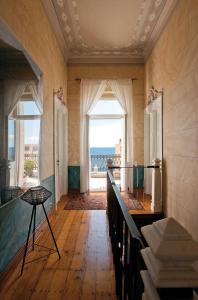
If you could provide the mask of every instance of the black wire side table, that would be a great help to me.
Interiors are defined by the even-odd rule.
[[[34,250],[35,238],[36,217],[36,209],[37,205],[42,205],[45,216],[51,233],[59,258],[60,260],[60,255],[56,242],[50,223],[44,206],[44,202],[52,195],[52,193],[42,186],[36,186],[38,187],[33,187],[27,190],[20,198],[26,202],[33,206],[30,222],[28,232],[25,249],[24,253],[22,266],[20,275],[22,275],[26,257],[28,246],[29,239],[32,225],[32,221],[33,223],[33,235],[32,250]]]

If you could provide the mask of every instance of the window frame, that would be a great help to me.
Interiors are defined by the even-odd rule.
[[[19,112],[20,109],[17,109],[17,107],[20,103],[20,101],[26,102],[22,96],[17,103],[10,114],[9,115],[7,121],[7,137],[8,137],[8,126],[9,119],[15,121],[14,140],[14,145],[15,151],[14,158],[15,159],[10,162],[17,164],[17,156],[16,152],[17,142],[17,128],[16,130],[17,124],[17,120],[18,122],[23,121],[31,121],[38,120],[40,121],[39,128],[38,138],[39,142],[37,143],[38,147],[38,176],[37,178],[39,183],[40,181],[40,155],[41,151],[40,146],[41,130],[42,118],[43,113],[40,109],[39,104],[38,106],[38,101],[33,98],[34,97],[24,98],[29,102],[33,102],[36,106],[39,112],[40,112],[39,116],[38,114],[35,115],[20,113]],[[26,188],[26,186],[18,184],[20,183],[18,182],[16,182],[17,185],[23,188]],[[8,157],[8,138],[7,139],[7,159]],[[25,151],[25,135],[24,137],[24,153]],[[25,161],[25,154],[24,156],[24,163]]]

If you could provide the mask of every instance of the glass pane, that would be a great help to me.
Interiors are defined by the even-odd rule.
[[[120,138],[121,138],[123,133],[123,129],[121,125],[122,123],[121,119],[96,119],[91,119],[90,122],[90,130],[89,137],[90,147],[113,147],[113,149],[117,143],[118,145]]]
[[[24,169],[23,186],[26,187],[37,186],[39,183],[39,168],[38,170],[39,164],[39,140],[40,124],[40,120],[25,120],[23,124],[24,124]]]
[[[112,162],[114,166],[120,166],[123,161],[123,119],[90,119],[89,128],[89,142],[90,164],[89,183],[91,191],[102,191],[106,190],[106,180],[107,162]],[[121,177],[120,170],[116,169],[114,173],[116,182],[120,187],[120,183]]]
[[[23,115],[40,115],[40,112],[35,102],[33,101],[20,101],[21,104],[22,102],[23,108]]]
[[[8,160],[13,161],[15,160],[15,120],[11,119],[8,119]]]
[[[100,115],[104,114],[113,115],[120,115],[124,113],[122,108],[118,101],[116,100],[101,100],[99,101],[98,101],[92,110],[90,114],[91,115]]]

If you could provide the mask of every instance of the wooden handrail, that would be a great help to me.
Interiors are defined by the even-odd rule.
[[[130,215],[128,209],[121,196],[119,189],[116,184],[113,175],[113,168],[109,168],[107,172],[107,212],[109,223],[109,235],[111,240],[114,264],[115,269],[116,291],[119,300],[125,299],[130,300],[141,300],[144,289],[143,282],[139,271],[146,269],[140,250],[148,246],[146,243],[139,230],[143,226],[151,224],[153,222],[163,218],[163,213],[145,214]]]
[[[112,174],[110,170],[107,171],[107,172],[113,189],[123,214],[123,216],[126,222],[130,233],[132,237],[138,240],[139,240],[140,244],[141,244],[142,248],[146,248],[144,244],[140,233],[131,215],[129,214],[128,209],[123,201],[119,190],[116,184]]]
[[[127,208],[121,196],[118,188],[115,183],[111,170],[107,170],[107,213],[109,221],[109,235],[111,240],[114,264],[115,269],[116,291],[119,300],[125,299],[134,300],[140,300],[142,297],[143,287],[143,283],[140,274],[140,270],[145,269],[145,265],[141,256],[140,250],[145,247],[144,243],[141,237],[141,235],[132,217],[129,213]]]

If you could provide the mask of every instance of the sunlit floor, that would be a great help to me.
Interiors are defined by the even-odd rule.
[[[106,191],[107,187],[107,181],[106,177],[102,178],[94,178],[92,177],[89,179],[90,191],[94,192],[101,191]],[[120,183],[120,180],[115,180],[116,183],[119,187]]]
[[[90,178],[89,183],[91,192],[92,191],[105,191],[106,189],[107,182],[106,184],[106,178]]]
[[[61,257],[59,261],[57,253],[51,253],[44,248],[36,246],[35,251],[29,253],[27,257],[27,261],[34,261],[26,264],[23,275],[19,277],[21,266],[21,262],[13,271],[9,273],[9,277],[0,284],[0,299],[5,300],[15,299],[19,300],[28,299],[42,300],[46,299],[53,300],[63,299],[74,300],[100,300],[98,299],[111,300],[116,299],[115,292],[115,282],[111,248],[108,232],[108,222],[105,210],[64,210],[66,197],[58,203],[57,211],[54,210],[50,219],[51,223],[57,242]],[[40,232],[37,243],[46,247],[54,247],[51,236],[46,225]],[[131,211],[133,214],[150,213],[150,197],[145,197],[143,202],[144,206],[144,210],[135,210]],[[107,193],[103,193],[105,198]],[[40,257],[42,259],[34,260]]]
[[[4,300],[15,299],[34,299],[39,300],[50,299],[87,300],[92,299],[96,300],[100,299],[107,300],[111,300],[115,299],[114,273],[110,243],[108,235],[108,228],[106,211],[102,210],[94,211],[74,211],[64,210],[65,201],[61,201],[58,206],[58,210],[53,212],[51,222],[60,252],[61,256],[60,261],[56,253],[50,254],[44,248],[36,247],[36,251],[29,253],[27,259],[29,261],[47,254],[47,256],[25,265],[23,276],[19,277],[21,264],[11,273],[9,278],[2,284],[2,290],[0,293],[0,299]],[[37,243],[48,247],[52,247],[53,243],[47,227],[45,228],[40,237]]]

